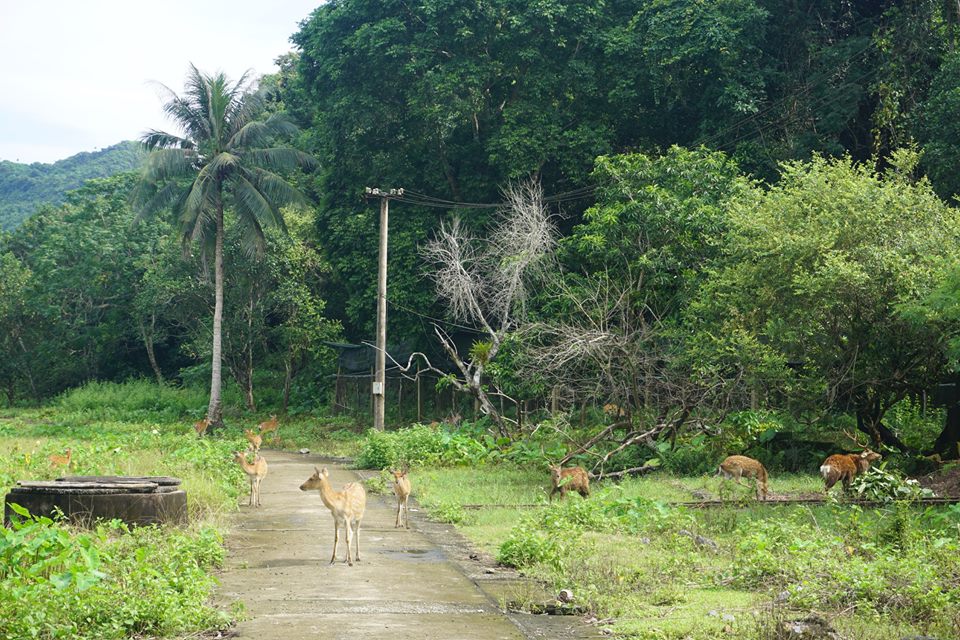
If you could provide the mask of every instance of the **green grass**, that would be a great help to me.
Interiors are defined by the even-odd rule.
[[[863,509],[852,505],[830,504],[816,507],[760,504],[753,500],[754,490],[709,476],[679,477],[658,473],[617,483],[595,483],[587,500],[573,494],[548,506],[549,477],[543,471],[506,465],[420,469],[411,472],[415,498],[434,517],[453,522],[480,548],[520,565],[524,572],[544,582],[549,592],[568,587],[601,618],[613,618],[609,625],[620,637],[642,640],[710,640],[730,637],[771,638],[777,621],[800,617],[810,609],[824,614],[852,640],[876,640],[910,634],[957,637],[960,627],[960,508],[894,506],[883,509]],[[779,495],[801,495],[822,492],[822,481],[815,475],[779,475],[771,478],[770,491]],[[699,510],[665,506],[666,502],[692,500],[692,490],[730,499],[732,507]],[[682,531],[709,538],[717,547],[700,545]],[[501,505],[473,510],[461,508],[470,504]],[[509,505],[540,505],[530,509]]]
[[[188,527],[145,527],[128,529],[115,521],[87,530],[45,519],[26,523],[19,529],[0,530],[0,638],[79,638],[175,637],[226,628],[232,616],[208,604],[215,582],[212,573],[223,558],[222,533],[228,515],[236,510],[237,498],[246,485],[244,475],[230,457],[230,451],[247,446],[237,428],[214,438],[197,439],[185,407],[196,400],[190,393],[139,383],[128,385],[91,385],[62,397],[52,406],[39,409],[5,410],[0,416],[0,498],[18,480],[42,480],[64,475],[170,475],[180,477],[187,492],[191,523]],[[49,456],[73,450],[70,469],[52,467]]]

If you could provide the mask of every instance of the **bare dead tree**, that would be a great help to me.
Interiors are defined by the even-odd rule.
[[[461,354],[451,336],[439,326],[434,326],[435,335],[457,369],[453,372],[440,371],[424,359],[430,369],[446,377],[456,390],[469,394],[477,400],[483,413],[491,417],[502,435],[507,436],[516,422],[504,416],[491,400],[497,396],[509,397],[494,385],[493,392],[485,387],[483,377],[488,366],[499,352],[506,338],[526,321],[530,288],[552,266],[557,234],[550,211],[545,203],[540,182],[529,180],[504,189],[505,202],[490,233],[484,238],[473,237],[461,226],[458,219],[442,224],[435,236],[422,250],[423,257],[435,268],[430,274],[435,283],[438,296],[448,304],[451,315],[457,322],[476,327],[485,338],[475,343],[468,354]]]
[[[586,439],[568,442],[569,452],[562,463],[577,455],[595,456],[592,472],[596,475],[611,475],[603,470],[613,457],[632,446],[646,446],[655,451],[659,437],[674,437],[685,429],[704,430],[738,400],[743,392],[740,371],[695,371],[683,359],[676,327],[667,327],[643,298],[643,283],[628,270],[614,277],[607,273],[591,276],[572,276],[557,284],[556,295],[563,298],[567,312],[561,320],[526,324],[521,334],[525,349],[521,359],[524,369],[519,375],[538,375],[557,387],[567,389],[580,397],[592,395],[615,402],[626,413]]]

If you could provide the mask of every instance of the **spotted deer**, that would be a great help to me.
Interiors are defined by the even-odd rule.
[[[721,475],[727,479],[733,479],[739,484],[743,484],[741,479],[745,477],[755,479],[758,500],[766,500],[768,492],[768,474],[764,466],[758,461],[749,457],[740,455],[730,455],[720,463],[717,475]]]
[[[341,491],[335,491],[329,482],[329,473],[326,468],[320,469],[315,467],[315,473],[300,486],[300,491],[318,490],[323,503],[330,511],[334,519],[335,532],[333,549],[330,564],[335,562],[340,536],[341,525],[345,530],[347,542],[346,561],[349,566],[353,566],[353,559],[359,560],[359,534],[361,522],[364,515],[366,499],[366,493],[361,483],[346,483]],[[351,558],[351,544],[354,537],[356,538],[356,555]]]

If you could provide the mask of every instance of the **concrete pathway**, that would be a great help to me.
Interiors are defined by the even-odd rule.
[[[343,563],[343,535],[336,565],[328,565],[333,543],[333,520],[316,491],[301,492],[298,486],[312,474],[314,465],[328,466],[334,487],[359,479],[356,473],[317,458],[284,452],[264,451],[270,470],[261,487],[261,509],[247,508],[244,495],[234,530],[227,539],[228,555],[218,598],[225,604],[238,600],[244,602],[248,619],[235,628],[237,638],[300,640],[344,639],[439,640],[519,640],[530,637],[557,638],[587,637],[574,619],[551,621],[547,627],[501,613],[493,597],[480,587],[471,570],[450,559],[451,554],[471,557],[449,538],[457,534],[447,527],[430,523],[413,514],[411,530],[394,529],[395,504],[391,497],[369,495],[360,535],[360,562],[351,567]],[[495,570],[478,566],[474,571],[488,576]],[[519,615],[524,618],[548,618],[544,616]]]

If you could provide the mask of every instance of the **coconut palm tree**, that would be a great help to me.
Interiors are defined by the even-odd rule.
[[[312,165],[311,157],[292,148],[274,145],[279,138],[295,133],[297,129],[283,114],[273,114],[263,120],[264,107],[247,72],[234,84],[221,72],[213,75],[204,74],[191,64],[183,94],[179,95],[161,84],[166,96],[162,109],[182,131],[182,136],[150,129],[140,139],[149,152],[133,202],[140,218],[169,210],[176,216],[185,251],[197,243],[205,261],[213,248],[215,299],[212,336],[212,376],[207,418],[215,425],[222,424],[221,377],[222,367],[222,348],[224,212],[229,210],[251,254],[262,251],[265,246],[264,228],[270,226],[285,228],[280,206],[304,200],[303,195],[278,174]]]

